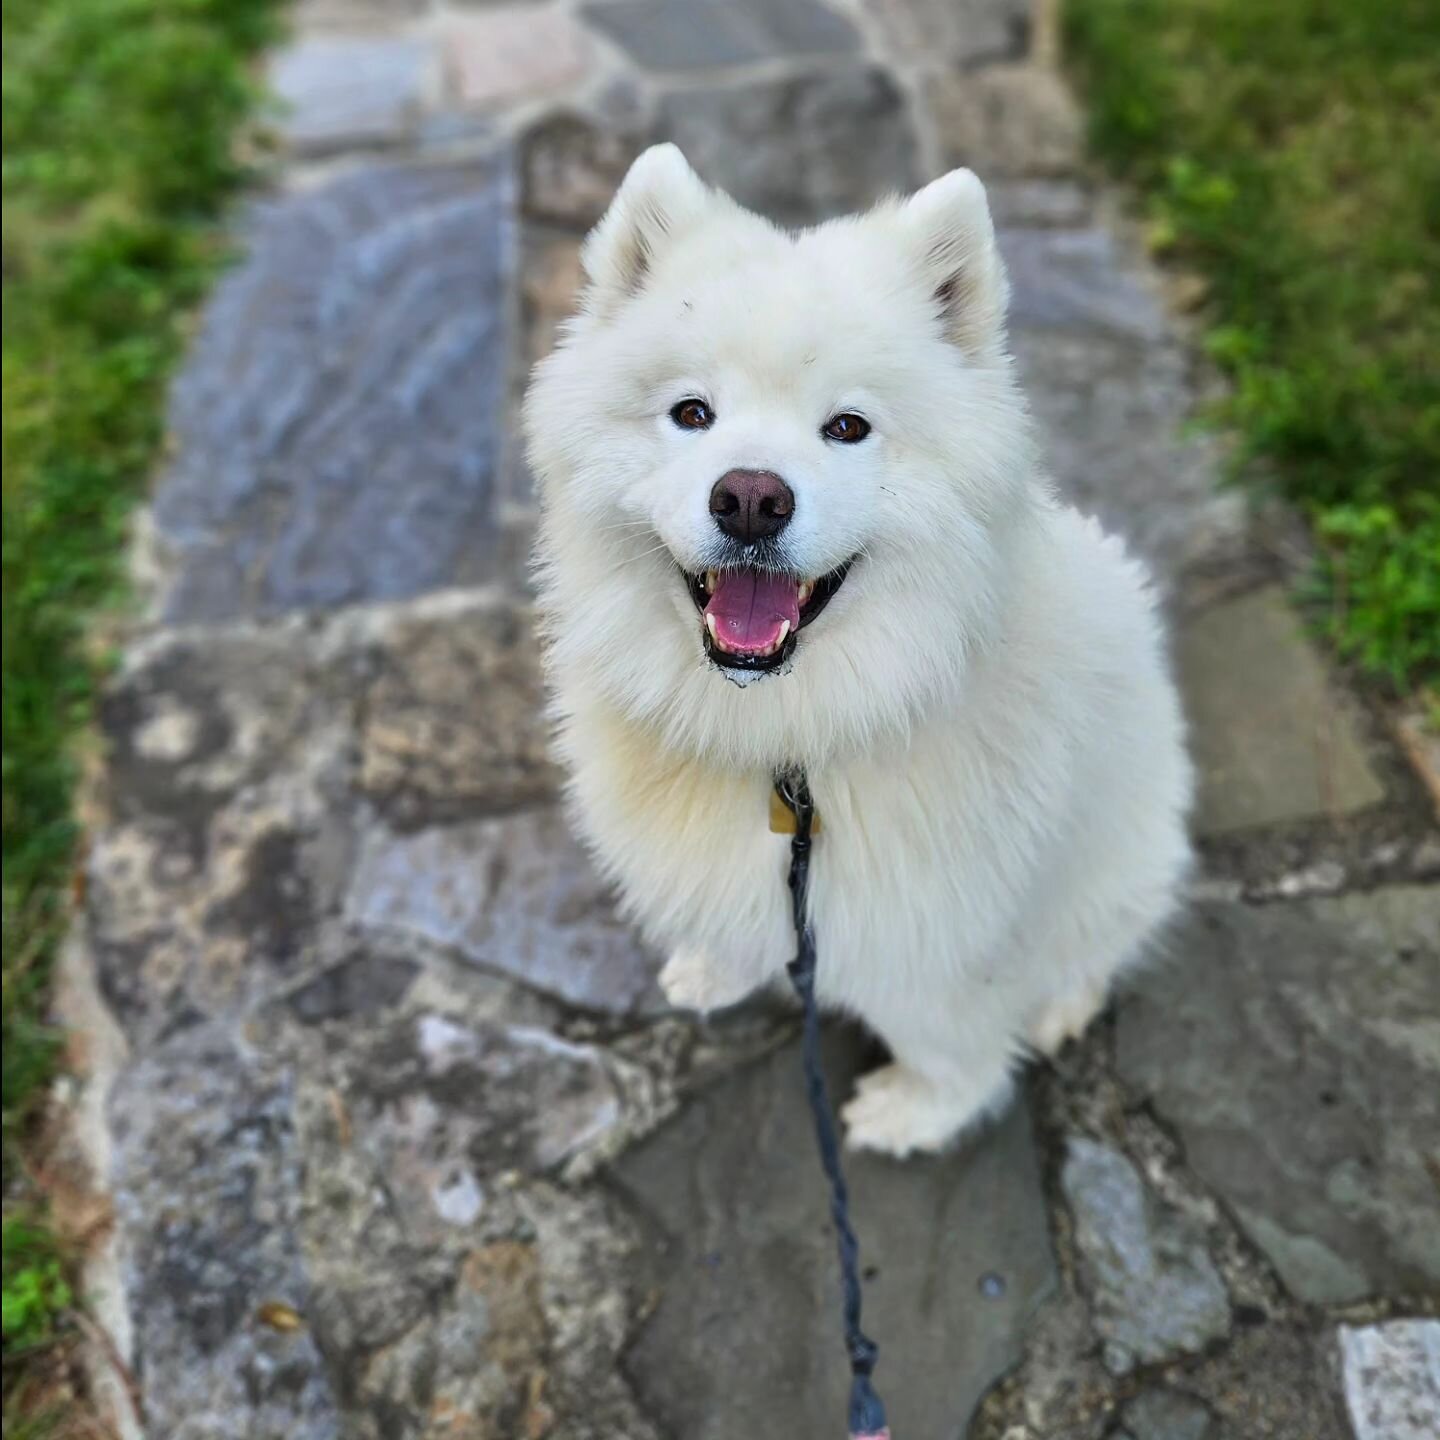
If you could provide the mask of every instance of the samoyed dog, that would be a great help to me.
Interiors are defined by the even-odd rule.
[[[1142,568],[1094,523],[1058,501],[1043,472],[1005,341],[1007,285],[982,184],[959,169],[904,200],[793,234],[704,184],[673,145],[642,153],[584,248],[581,310],[535,375],[526,402],[526,442],[543,498],[537,569],[547,671],[575,815],[583,835],[648,937],[669,956],[660,983],[673,1004],[703,1011],[729,1005],[779,977],[795,950],[786,880],[788,841],[767,823],[776,772],[803,765],[820,819],[809,888],[821,1003],[859,1016],[888,1046],[893,1061],[861,1079],[843,1114],[850,1145],[898,1155],[938,1149],[1006,1102],[1018,1062],[1080,1032],[1175,902],[1189,859],[1185,822],[1192,781],[1156,603]]]

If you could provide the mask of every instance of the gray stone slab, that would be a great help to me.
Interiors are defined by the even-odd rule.
[[[366,167],[316,190],[258,203],[246,228],[244,260],[217,287],[195,346],[174,387],[170,417],[177,456],[158,486],[154,515],[165,566],[162,605],[167,618],[208,620],[409,595],[487,576],[494,544],[491,503],[508,343],[505,297],[513,261],[510,176],[501,161],[461,165]]]
[[[1104,1363],[1115,1373],[1125,1374],[1138,1363],[1156,1363],[1199,1352],[1230,1332],[1228,1292],[1199,1232],[1148,1192],[1134,1166],[1118,1151],[1080,1136],[1070,1139],[1061,1181],[1075,1221],[1075,1238],[1081,1254],[1094,1322],[1105,1343]]]
[[[655,71],[689,71],[716,68],[789,56],[846,54],[859,49],[859,38],[851,23],[819,0],[686,0],[682,5],[670,0],[606,0],[581,7],[590,24],[620,45],[638,64]]]
[[[431,0],[297,0],[294,10],[295,30],[305,32],[332,30],[358,30],[371,32],[389,25],[402,24],[423,14],[430,8]]]
[[[583,89],[596,48],[589,34],[573,15],[552,5],[532,10],[523,7],[503,6],[470,14],[443,11],[439,20],[451,95],[462,108],[489,110]]]
[[[1011,336],[1023,384],[1045,441],[1045,457],[1064,495],[1125,539],[1148,561],[1164,586],[1192,561],[1235,546],[1244,529],[1243,505],[1237,494],[1220,492],[1217,446],[1213,438],[1183,432],[1195,411],[1194,361],[1174,329],[1145,264],[1100,226],[1068,227],[1042,212],[1024,226],[1002,228],[999,241],[1011,280]],[[1013,181],[996,186],[996,213],[1042,199],[1082,202],[1083,195],[1029,191],[1017,198]]]
[[[986,182],[987,196],[996,226],[1002,231],[1024,228],[1059,228],[1074,230],[1089,224],[1093,217],[1094,196],[1090,187],[1082,178],[1005,178]]]
[[[423,38],[378,34],[305,34],[276,54],[269,66],[269,82],[282,108],[280,130],[287,143],[302,154],[318,155],[347,149],[400,143],[410,135],[437,85],[438,62],[434,47]]]
[[[991,65],[975,72],[947,70],[930,78],[926,91],[946,166],[969,165],[988,180],[1002,176],[1071,176],[1082,169],[1083,127],[1080,113],[1068,85],[1056,70],[1034,63]]]
[[[127,1067],[110,1102],[119,1291],[131,1325],[131,1363],[143,1389],[149,1434],[182,1440],[513,1440],[517,1435],[586,1434],[598,1440],[657,1440],[618,1380],[615,1359],[631,1320],[629,1241],[605,1199],[535,1177],[601,1140],[623,1107],[600,1052],[537,1028],[491,1019],[456,986],[443,1011],[412,1001],[374,969],[377,955],[353,962],[383,991],[297,1012],[298,1028],[277,1010],[239,1036],[227,1026],[193,1024]]]
[[[320,662],[298,622],[263,630],[165,631],[134,653],[103,696],[99,710],[109,758],[101,799],[108,822],[93,828],[87,866],[88,932],[103,993],[135,1044],[201,1018],[233,1015],[307,966],[317,950],[320,916],[334,910],[349,825],[333,798],[344,795],[354,742],[354,677]]]
[[[1267,1256],[1292,1294],[1308,1302],[1340,1305],[1376,1295],[1433,1293],[1440,1285],[1440,1216],[1431,1166],[1440,1115],[1440,889],[1398,888],[1368,894],[1257,907],[1230,904],[1201,906],[1170,941],[1170,962],[1144,973],[1118,1011],[1117,1060],[1120,1073],[1179,1135],[1187,1162]]]
[[[619,1163],[615,1179],[655,1224],[658,1304],[629,1352],[629,1369],[641,1401],[673,1440],[727,1440],[736,1436],[817,1436],[842,1433],[848,1390],[833,1236],[794,1044],[702,1095],[684,1114]],[[864,1155],[847,1159],[854,1221],[861,1237],[867,1330],[882,1347],[876,1378],[896,1436],[959,1436],[983,1390],[1018,1360],[1021,1332],[1035,1304],[1053,1283],[1054,1270],[1028,1115],[1018,1106],[994,1129],[949,1157],[895,1163]],[[842,1032],[828,1037],[831,1083],[842,1096],[858,1060],[855,1038]]]
[[[560,778],[546,751],[548,734],[533,617],[529,610],[496,597],[459,592],[425,601],[387,617],[373,629],[372,671],[359,699],[360,787],[393,826],[410,828],[487,813],[501,813],[555,797]]]
[[[908,62],[947,71],[971,68],[986,62],[1020,58],[1028,43],[1033,0],[866,0],[880,39],[887,52]]]
[[[310,1329],[298,1321],[310,1308],[311,1292],[296,1234],[301,1154],[291,1115],[291,1090],[284,1073],[257,1062],[215,1027],[195,1027],[135,1064],[117,1086],[110,1103],[114,1161],[111,1179],[122,1284],[133,1330],[134,1361],[144,1392],[148,1433],[180,1440],[339,1440],[345,1433],[327,1364]]]
[[[1353,703],[1330,685],[1321,661],[1280,587],[1267,587],[1208,609],[1181,625],[1174,647],[1191,729],[1191,748],[1200,778],[1195,823],[1200,834],[1213,834],[1306,818],[1345,815],[1382,801],[1385,793],[1362,744]]]
[[[1010,321],[1013,330],[1070,332],[1117,337],[1141,344],[1166,340],[1170,330],[1165,311],[1143,272],[1108,231],[1098,226],[1072,229],[1024,228],[1002,231],[999,241],[1011,283]]]
[[[1177,344],[1160,341],[1139,344],[1098,333],[1019,329],[1013,338],[1026,395],[1041,430],[1045,460],[1063,495],[1094,516],[1148,562],[1162,588],[1169,587],[1188,563],[1216,551],[1234,548],[1244,531],[1244,505],[1235,493],[1219,493],[1217,451],[1212,438],[1181,433],[1193,410],[1189,359]]]
[[[885,195],[917,186],[919,179],[917,148],[906,98],[892,77],[881,68],[845,63],[814,72],[746,85],[687,90],[663,97],[659,110],[658,133],[678,144],[704,179],[729,191],[738,201],[785,224],[802,225],[869,206]]]
[[[1416,1318],[1368,1326],[1341,1326],[1340,1335],[1343,1383],[1347,1408],[1357,1440],[1431,1440],[1440,1433],[1440,1320]]]
[[[569,1042],[540,1027],[498,1023],[411,1006],[404,1011],[345,1026],[326,1065],[326,1081],[344,1098],[353,1136],[410,1216],[414,1233],[437,1240],[451,1229],[474,1223],[494,1178],[508,1171],[534,1172],[555,1169],[585,1149],[599,1145],[622,1118],[621,1100],[599,1051],[591,1046]]]
[[[576,1006],[618,1013],[661,1006],[654,980],[659,965],[618,915],[612,890],[600,880],[558,811],[542,810],[498,819],[434,828],[403,836],[376,829],[366,837],[345,909],[356,924],[452,949],[467,961],[510,976]]]
[[[1221,1440],[1223,1431],[1205,1403],[1192,1395],[1168,1388],[1152,1387],[1144,1390],[1125,1405],[1123,1415],[1127,1431],[1132,1440]]]

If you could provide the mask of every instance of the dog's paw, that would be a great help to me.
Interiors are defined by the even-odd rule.
[[[737,1003],[747,995],[751,987],[739,984],[736,979],[696,950],[685,948],[675,952],[661,969],[659,983],[668,1003],[675,1008],[706,1012]]]
[[[1104,1007],[1108,995],[1105,985],[1093,984],[1079,987],[1075,991],[1051,1001],[1030,1023],[1027,1033],[1028,1043],[1038,1054],[1054,1057],[1068,1040],[1080,1038],[1090,1023]]]
[[[853,1150],[869,1150],[900,1157],[915,1153],[933,1153],[944,1149],[975,1116],[974,1108],[941,1091],[916,1071],[895,1063],[877,1069],[859,1080],[853,1098],[843,1107],[842,1116],[847,1129],[846,1145]]]

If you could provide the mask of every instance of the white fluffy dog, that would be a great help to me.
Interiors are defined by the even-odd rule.
[[[936,1149],[1006,1101],[1017,1061],[1079,1032],[1173,904],[1189,858],[1185,822],[1192,781],[1148,577],[1100,527],[1058,502],[1041,470],[1005,343],[1006,283],[982,184],[963,169],[869,213],[790,234],[703,184],[672,145],[643,153],[585,247],[583,308],[535,376],[526,404],[527,445],[543,498],[538,571],[550,683],[578,824],[643,930],[671,956],[660,981],[673,1004],[703,1010],[731,1004],[779,975],[794,949],[785,880],[788,841],[767,828],[773,775],[803,764],[821,817],[810,890],[822,1002],[860,1016],[887,1044],[894,1061],[864,1078],[844,1111],[850,1144],[896,1154]]]

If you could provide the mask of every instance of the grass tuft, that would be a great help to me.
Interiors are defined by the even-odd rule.
[[[48,972],[65,921],[77,833],[72,807],[77,743],[90,714],[97,668],[85,645],[87,621],[121,592],[127,515],[145,486],[162,441],[164,385],[182,347],[187,318],[224,257],[217,216],[243,174],[232,139],[258,99],[251,59],[273,34],[278,0],[6,0],[3,15],[3,433],[3,563],[0,567],[0,706],[4,706],[0,822],[3,827],[3,941],[4,1351],[5,1432],[37,1423],[19,1396],[36,1388],[34,1359],[61,1331],[72,1297],[61,1253],[44,1229],[42,1203],[25,1180],[18,1156],[58,1056],[58,1039],[44,1021]]]

